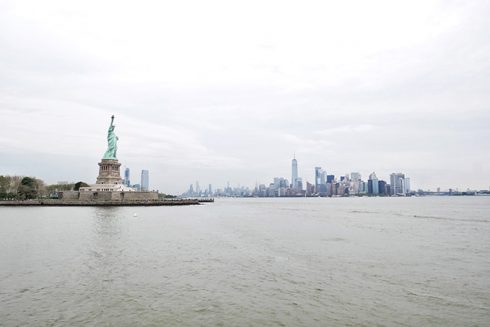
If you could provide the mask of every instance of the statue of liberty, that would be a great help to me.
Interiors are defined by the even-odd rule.
[[[114,134],[115,125],[113,124],[114,120],[114,115],[112,115],[111,119],[111,123],[108,130],[107,140],[108,142],[108,148],[104,155],[103,159],[110,159],[117,160],[116,155],[117,149],[117,145],[118,137]]]

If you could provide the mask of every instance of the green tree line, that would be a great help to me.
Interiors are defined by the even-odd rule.
[[[18,176],[6,176],[0,175],[0,200],[21,200],[41,198],[47,198],[60,191],[68,191],[73,190],[78,191],[80,187],[88,186],[89,185],[83,182],[63,184],[55,184],[47,185],[43,180],[32,177]]]

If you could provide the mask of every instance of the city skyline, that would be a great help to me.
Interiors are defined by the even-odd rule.
[[[298,162],[295,155],[291,161],[291,180],[278,175],[270,180],[273,182],[260,181],[256,181],[254,188],[249,185],[233,185],[228,181],[223,188],[217,187],[213,193],[211,183],[207,190],[201,190],[199,180],[196,180],[195,184],[190,184],[186,191],[181,194],[185,197],[202,196],[208,197],[211,196],[242,196],[277,197],[320,196],[371,195],[372,196],[400,196],[420,194],[436,194],[466,192],[478,192],[482,191],[487,195],[490,189],[472,189],[468,188],[459,190],[458,188],[449,188],[445,190],[439,187],[432,189],[423,189],[416,187],[412,187],[411,178],[405,174],[400,172],[393,172],[384,178],[378,178],[375,172],[370,173],[366,180],[359,171],[343,174],[337,174],[334,172],[328,172],[323,168],[318,166],[314,167],[314,178],[312,184],[307,179],[303,185],[303,178],[298,175]]]
[[[172,194],[180,194],[188,184],[199,179],[202,184],[225,185],[229,180],[235,185],[251,185],[278,176],[292,177],[289,165],[293,152],[299,160],[298,174],[304,183],[313,181],[314,167],[319,166],[338,175],[359,171],[365,178],[374,171],[385,179],[393,172],[405,172],[420,189],[487,189],[490,185],[490,52],[488,41],[490,2],[481,0],[463,2],[421,1],[326,2],[319,1],[267,3],[252,1],[233,4],[221,1],[164,3],[148,1],[136,6],[115,1],[74,3],[5,0],[0,5],[0,118],[0,174],[35,176],[53,184],[58,181],[94,181],[98,173],[92,165],[103,155],[107,116],[117,115],[118,157],[125,167],[143,167],[151,172],[151,188]]]
[[[297,188],[301,190],[305,190],[305,185],[312,183],[316,188],[317,178],[322,178],[317,175],[319,172],[325,180],[320,183],[323,184],[327,182],[327,177],[340,178],[348,176],[353,180],[357,179],[361,180],[362,176],[368,175],[370,180],[372,174],[376,175],[376,170],[368,174],[360,173],[360,170],[342,173],[332,171],[328,171],[319,166],[315,166],[314,170],[311,174],[314,178],[304,180],[299,172],[298,162],[294,153],[291,168],[291,181],[283,177],[274,177],[274,179],[278,178],[283,179],[293,188]],[[149,190],[149,169],[142,169],[139,183],[130,183],[130,168],[125,166],[124,173],[123,184],[130,187],[133,187],[139,190]],[[479,191],[485,191],[490,190],[490,187],[472,188],[467,186],[459,187],[450,186],[446,188],[434,185],[426,188],[419,187],[413,188],[408,187],[413,191],[419,190],[435,192],[468,191],[466,190]],[[250,184],[243,184],[235,182],[232,179],[223,184],[223,189],[241,187],[250,188]],[[390,185],[393,185],[393,179],[392,175],[403,175],[405,174],[390,172],[387,176],[386,180],[390,182]],[[2,174],[8,176],[29,176],[43,179],[42,176],[35,176],[31,174]],[[70,181],[58,181],[45,180],[51,184],[68,184]],[[209,183],[206,192],[211,194],[212,185],[219,185],[219,184]],[[196,191],[200,191],[199,180],[196,180]],[[174,192],[174,194],[182,194],[182,189],[181,185],[177,185],[181,191]],[[254,184],[258,185],[258,180],[256,179]],[[296,183],[293,182],[296,175]],[[403,187],[397,186],[397,190]],[[407,182],[410,183],[410,177]],[[194,185],[190,184],[192,189]],[[223,190],[218,187],[217,190]],[[75,182],[75,179],[70,182]],[[277,174],[275,176],[281,176]]]

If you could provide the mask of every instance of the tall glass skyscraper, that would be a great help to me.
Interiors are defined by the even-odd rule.
[[[291,181],[292,185],[292,188],[295,189],[297,188],[298,172],[297,161],[294,156],[292,163],[292,177]]]
[[[141,173],[141,191],[148,191],[149,189],[149,171],[147,170],[142,170]]]
[[[379,181],[375,173],[373,171],[373,173],[369,175],[368,186],[368,193],[376,195],[379,194]]]
[[[326,194],[327,192],[327,174],[325,170],[324,170],[320,167],[315,167],[315,192],[320,194],[321,193]]]
[[[124,185],[130,187],[130,169],[128,168],[126,168],[124,174]]]
[[[393,173],[390,175],[391,193],[393,195],[399,195],[404,194],[406,193],[405,184],[405,175],[401,173]]]
[[[321,184],[322,167],[315,167],[315,191],[318,192],[319,185]]]

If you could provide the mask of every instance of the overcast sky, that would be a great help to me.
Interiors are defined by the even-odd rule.
[[[133,182],[138,182],[141,169],[150,169],[150,187],[167,193],[181,193],[197,180],[204,186],[211,182],[216,189],[226,184],[254,186],[256,182],[268,184],[276,175],[291,179],[291,159],[295,152],[302,179],[313,182],[314,166],[321,166],[330,174],[340,175],[358,170],[365,180],[373,170],[380,179],[388,179],[391,172],[403,172],[411,178],[412,188],[434,189],[450,187],[488,189],[490,180],[490,1],[392,1],[253,1],[43,1],[1,0],[0,5],[0,174],[32,175],[49,182],[82,180],[94,184],[98,171],[97,163],[107,148],[106,136],[111,114],[115,114],[119,162],[131,169]]]

